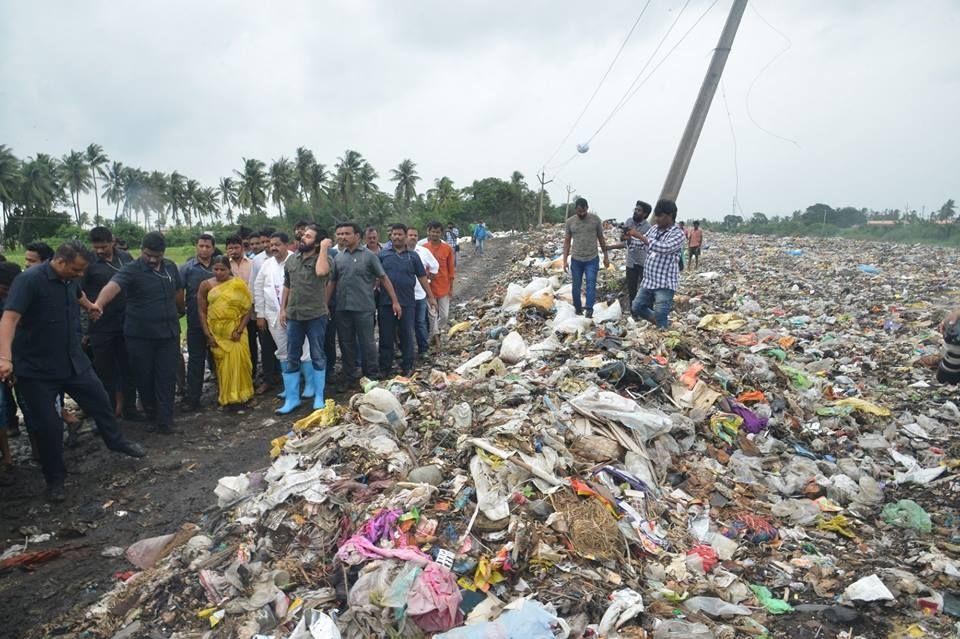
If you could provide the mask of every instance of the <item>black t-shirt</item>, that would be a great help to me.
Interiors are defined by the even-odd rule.
[[[108,262],[100,258],[88,266],[84,275],[81,286],[89,301],[95,301],[104,286],[125,266],[135,261],[128,252],[115,249],[112,261]],[[97,322],[89,322],[88,334],[113,334],[122,333],[126,300],[125,293],[120,292],[103,311],[102,317]]]
[[[160,270],[155,270],[139,258],[123,268],[112,278],[126,294],[126,304],[124,324],[124,336],[148,339],[165,339],[180,336],[179,314],[176,304],[177,292],[183,288],[180,272],[171,260],[163,258]]]
[[[92,365],[81,349],[80,308],[78,302],[81,292],[78,280],[61,280],[48,261],[26,270],[14,278],[4,308],[18,313],[22,316],[17,328],[13,346],[14,372],[18,377],[44,379],[66,379],[87,370]]]

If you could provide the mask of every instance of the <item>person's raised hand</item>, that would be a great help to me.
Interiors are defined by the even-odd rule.
[[[333,245],[332,239],[328,238],[324,238],[320,243],[320,249],[325,248],[329,250]]]

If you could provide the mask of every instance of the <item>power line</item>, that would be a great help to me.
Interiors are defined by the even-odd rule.
[[[783,55],[792,48],[792,43],[791,39],[765,19],[756,8],[755,4],[749,5],[753,11],[762,22],[781,37],[785,40],[786,46],[781,50],[765,65],[759,71],[752,81],[748,89],[746,97],[746,110],[748,117],[755,127],[773,137],[790,143],[800,148],[799,144],[796,140],[779,135],[765,128],[758,123],[753,116],[750,106],[750,97],[755,86],[760,77]]]
[[[631,84],[621,101],[611,112],[589,139],[588,143],[594,139],[612,119],[639,91],[654,74],[666,61],[715,6],[719,0],[714,0],[687,30],[665,55],[635,87]],[[687,0],[677,17],[651,56],[650,61],[674,28],[690,0]],[[635,79],[634,84],[638,80],[644,69]]]
[[[543,164],[544,167],[550,163],[570,137],[592,103],[620,56],[650,4],[652,0],[647,0],[640,13],[627,34],[591,96],[567,133],[553,153]]]
[[[732,145],[734,168],[735,177],[734,200],[734,205],[743,215],[743,211],[739,197],[739,188],[740,184],[738,160],[738,149],[736,136],[731,114],[725,92],[725,88],[722,79],[720,85],[721,94],[727,117],[732,139]]]

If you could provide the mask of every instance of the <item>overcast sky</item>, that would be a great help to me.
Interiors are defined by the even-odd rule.
[[[462,188],[477,178],[523,172],[531,186],[585,104],[640,11],[644,1],[446,2],[105,2],[0,1],[0,140],[21,157],[44,151],[58,156],[98,141],[111,158],[149,170],[178,171],[210,185],[240,166],[242,156],[270,161],[306,145],[329,167],[346,148],[361,151],[381,174],[381,187],[390,191],[389,169],[408,156],[418,164],[423,190],[444,174]],[[960,198],[960,44],[960,4],[954,0],[804,0],[750,2],[793,46],[750,85],[786,42],[748,7],[723,78],[730,119],[718,92],[678,202],[682,216],[719,218],[730,212],[735,192],[745,213],[784,214],[816,202],[877,208],[938,207],[949,197]],[[569,184],[604,216],[628,215],[636,198],[655,201],[731,2],[721,0],[591,143],[590,151],[548,174],[552,199],[563,202]],[[611,112],[681,8],[682,0],[653,0],[589,111],[550,164],[566,161]],[[654,64],[665,54],[711,2],[692,0]],[[736,142],[739,188],[736,178],[731,120]]]

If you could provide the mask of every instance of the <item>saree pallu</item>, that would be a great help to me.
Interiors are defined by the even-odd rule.
[[[252,296],[245,282],[241,278],[234,277],[210,289],[208,296],[208,305],[207,316],[209,329],[218,344],[212,350],[216,366],[219,390],[218,402],[222,406],[238,403],[243,403],[253,398],[252,361],[245,327],[239,341],[232,341],[231,335],[251,308],[253,303]]]

